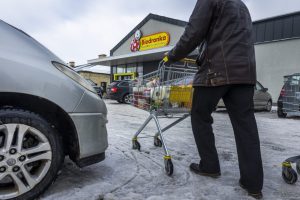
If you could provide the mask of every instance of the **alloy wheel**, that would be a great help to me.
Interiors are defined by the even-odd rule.
[[[51,146],[45,135],[38,130],[30,126],[22,124],[5,124],[0,126],[0,199],[10,199],[21,195],[31,190],[45,177],[51,166],[52,152]]]
[[[267,103],[266,108],[266,110],[270,112],[272,109],[272,101],[270,99]]]
[[[125,94],[124,101],[126,104],[130,104],[132,101],[132,97],[133,99],[132,95],[128,94],[126,96]]]

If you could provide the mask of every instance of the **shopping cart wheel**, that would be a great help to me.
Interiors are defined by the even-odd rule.
[[[284,162],[282,168],[282,176],[285,182],[289,184],[293,184],[296,183],[296,182],[298,178],[296,171],[292,168],[291,163],[287,162]]]
[[[162,147],[162,143],[160,139],[159,140],[158,136],[155,136],[154,139],[154,146],[158,147]]]
[[[296,165],[296,169],[299,175],[300,175],[300,160],[298,161],[297,161]]]
[[[170,176],[173,174],[173,164],[170,156],[165,156],[164,160],[165,158],[165,170],[167,175]]]
[[[136,140],[138,139],[133,139],[132,142],[132,148],[136,150],[139,150],[140,152],[141,147],[140,143]]]

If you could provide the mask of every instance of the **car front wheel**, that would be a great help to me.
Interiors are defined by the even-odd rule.
[[[125,96],[124,94],[123,101],[124,103],[129,104],[132,102],[132,95],[128,94],[126,94]]]
[[[270,99],[267,103],[266,107],[266,111],[271,112],[272,108],[272,102]]]
[[[28,111],[13,109],[2,109],[0,112],[0,191],[0,199],[4,199],[25,200],[34,199],[47,189],[54,180],[63,163],[64,155],[61,140],[55,130],[48,122],[39,116]]]

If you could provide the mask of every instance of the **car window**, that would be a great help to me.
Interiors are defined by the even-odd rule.
[[[256,90],[260,91],[264,88],[263,87],[259,82],[256,82]]]
[[[114,86],[118,84],[120,82],[113,82],[109,85],[112,86]]]
[[[291,77],[293,78],[292,79],[290,84],[293,85],[300,85],[300,76],[295,75]]]
[[[122,82],[118,85],[124,87],[128,87],[129,86],[129,82]]]

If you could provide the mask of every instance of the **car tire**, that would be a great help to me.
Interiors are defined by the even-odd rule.
[[[123,99],[123,103],[127,104],[131,104],[132,100],[131,101],[132,97],[130,94],[126,94],[124,95],[122,101]]]
[[[0,173],[0,199],[27,200],[31,200],[36,198],[46,190],[55,180],[64,160],[64,153],[61,139],[54,128],[43,118],[36,114],[28,111],[17,109],[0,109],[0,151],[6,158],[0,162],[0,167],[4,164],[7,170],[6,174],[2,173],[2,179]],[[9,195],[4,197],[5,194]],[[4,190],[8,188],[10,190]]]
[[[278,117],[281,118],[286,118],[287,116],[287,114],[283,112],[283,110],[282,109],[278,109],[277,112]]]
[[[267,103],[266,107],[266,111],[271,112],[272,110],[272,100],[269,100]]]

